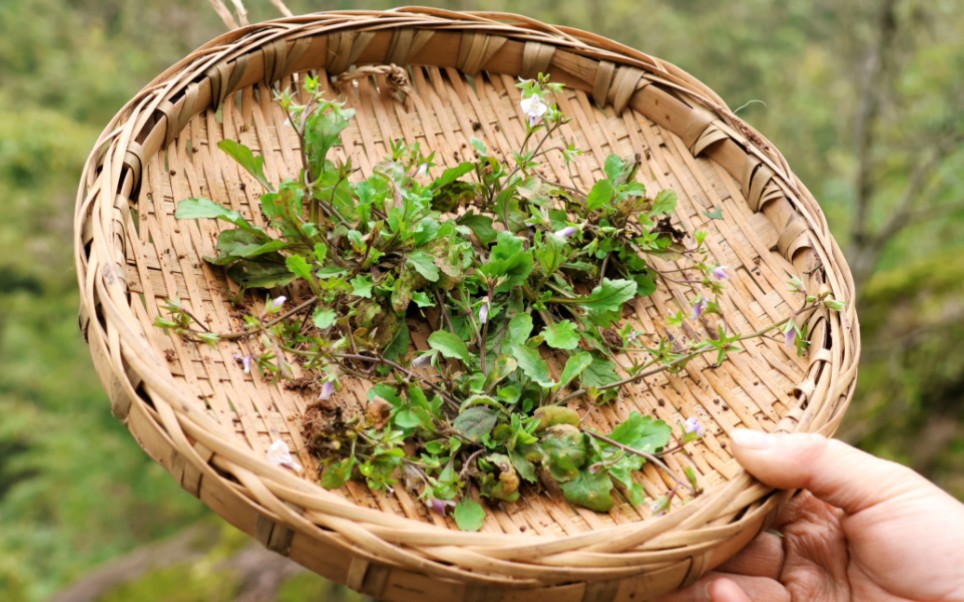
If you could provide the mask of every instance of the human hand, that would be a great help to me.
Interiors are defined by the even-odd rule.
[[[803,489],[781,511],[772,529],[782,532],[782,537],[764,531],[734,558],[685,589],[663,598],[659,602],[708,601],[716,602],[785,601],[888,601],[907,600],[964,601],[964,505],[910,469],[875,457],[843,443],[812,434],[767,434],[738,428],[731,433],[733,455],[748,471],[765,484],[782,489]]]

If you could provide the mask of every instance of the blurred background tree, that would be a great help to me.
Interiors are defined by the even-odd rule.
[[[123,426],[113,419],[76,326],[77,297],[70,242],[74,196],[82,165],[99,132],[126,100],[164,68],[225,29],[205,0],[4,0],[0,9],[0,209],[0,364],[0,600],[43,600],[77,580],[88,588],[67,591],[58,599],[149,600],[252,600],[263,591],[278,599],[359,599],[354,594],[282,563],[274,567],[245,537],[222,525],[141,452]],[[870,451],[911,465],[957,496],[964,499],[964,345],[964,235],[964,35],[964,14],[956,0],[816,0],[806,3],[759,0],[723,3],[706,0],[535,0],[525,3],[491,0],[483,9],[516,11],[549,22],[579,26],[678,64],[712,87],[777,146],[823,206],[838,241],[846,251],[857,280],[864,347],[858,391],[840,436]],[[251,21],[278,16],[268,0],[247,0]],[[254,567],[268,567],[277,578],[262,591],[248,581]],[[326,3],[327,9],[388,8],[390,3],[342,1]],[[465,0],[429,2],[453,10],[480,8]],[[296,14],[318,8],[307,0],[286,2]]]

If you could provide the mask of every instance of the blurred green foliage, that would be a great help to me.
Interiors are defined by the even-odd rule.
[[[818,199],[858,275],[864,348],[858,392],[840,435],[871,451],[909,463],[959,497],[964,497],[964,347],[964,268],[959,260],[964,242],[964,151],[964,14],[956,0],[816,0],[806,3],[759,0],[723,3],[706,0],[599,0],[595,2],[491,0],[485,10],[512,10],[549,22],[576,25],[672,61],[703,80],[775,144]],[[40,600],[109,559],[196,522],[208,512],[144,455],[110,411],[76,326],[77,299],[71,244],[74,196],[83,163],[99,132],[124,102],[162,70],[224,29],[205,0],[3,0],[0,19],[0,287],[0,600]],[[105,599],[216,600],[231,592],[210,575],[172,566]],[[282,586],[278,599],[356,600],[358,596],[303,574]],[[268,0],[247,0],[252,21],[276,16]],[[388,2],[327,2],[327,9],[387,8]],[[457,10],[474,8],[464,0],[434,3]],[[288,1],[295,13],[312,11],[316,4]]]

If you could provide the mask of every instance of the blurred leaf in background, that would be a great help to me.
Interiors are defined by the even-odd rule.
[[[964,14],[956,0],[816,0],[806,3],[759,0],[723,3],[706,0],[490,1],[483,8],[518,12],[548,22],[576,25],[673,62],[702,80],[777,146],[823,207],[832,229],[856,273],[864,348],[858,390],[840,435],[868,450],[910,464],[960,498],[964,498],[964,348],[960,343],[964,334],[964,144]],[[225,29],[206,0],[4,0],[0,12],[0,209],[0,412],[0,600],[42,600],[106,562],[105,572],[174,545],[199,524],[222,525],[140,450],[122,424],[113,418],[76,325],[77,299],[71,247],[74,197],[83,162],[112,115],[154,76]],[[246,537],[217,526],[196,549],[189,566],[167,565],[104,593],[102,600],[207,600],[252,591],[238,575],[254,555]],[[360,596],[290,567],[278,569],[277,599],[360,600]],[[251,21],[277,16],[269,0],[247,0]],[[336,1],[325,9],[388,8],[391,3]],[[464,0],[430,2],[451,9],[480,8]],[[296,14],[318,9],[317,3],[288,0]]]

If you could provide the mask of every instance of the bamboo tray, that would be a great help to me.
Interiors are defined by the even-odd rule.
[[[255,183],[216,149],[218,140],[233,138],[264,154],[267,177],[275,182],[297,171],[297,141],[269,92],[310,70],[358,111],[343,148],[362,173],[387,154],[389,142],[399,137],[437,151],[443,166],[470,158],[472,135],[500,153],[516,149],[524,132],[516,80],[543,72],[567,86],[557,102],[571,121],[563,132],[587,152],[571,180],[584,187],[598,177],[608,152],[640,156],[640,177],[650,189],[673,188],[681,199],[674,218],[688,233],[706,224],[705,213],[719,207],[725,219],[708,223],[711,258],[730,272],[723,308],[730,328],[749,333],[787,316],[799,302],[785,284],[795,274],[813,291],[830,290],[838,300],[854,298],[850,272],[817,204],[774,146],[733,114],[713,91],[673,65],[594,35],[513,15],[408,8],[385,12],[320,13],[248,26],[219,37],[170,68],[137,94],[106,127],[86,165],[78,196],[74,239],[81,297],[81,326],[116,417],[125,423],[142,447],[188,491],[241,530],[322,575],[383,600],[521,600],[536,595],[559,601],[646,600],[688,584],[736,553],[765,526],[783,498],[744,473],[728,452],[726,432],[737,426],[768,430],[834,433],[853,392],[859,349],[857,319],[851,304],[841,313],[818,312],[809,320],[811,350],[805,358],[768,337],[754,340],[720,367],[697,358],[680,374],[655,374],[591,417],[601,427],[635,410],[674,423],[696,415],[709,433],[688,455],[667,458],[673,469],[693,466],[706,493],[659,516],[624,502],[602,515],[542,495],[491,508],[481,533],[463,533],[401,488],[376,494],[357,482],[330,492],[316,484],[317,461],[304,452],[299,420],[315,395],[279,386],[240,369],[230,344],[202,348],[163,333],[152,325],[166,299],[175,297],[222,332],[238,327],[229,300],[236,286],[200,258],[212,253],[218,225],[174,220],[175,203],[190,196],[207,196],[260,223]],[[686,306],[680,291],[661,283],[655,295],[637,304],[635,321],[652,332],[654,320]],[[275,437],[287,441],[306,470],[303,476],[267,463],[266,450]],[[650,467],[639,475],[650,499],[661,496],[673,483]],[[393,64],[410,78],[411,94],[401,103],[388,78]],[[547,161],[559,182],[571,178],[561,165]],[[340,393],[363,398],[364,382]]]

